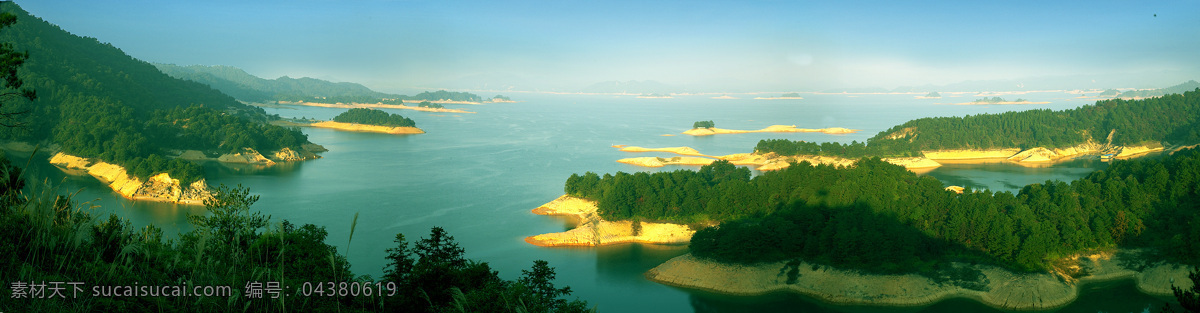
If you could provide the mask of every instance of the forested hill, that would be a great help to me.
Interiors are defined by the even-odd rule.
[[[1135,145],[1146,142],[1194,143],[1200,140],[1197,131],[1200,120],[1200,89],[1187,92],[1140,100],[1103,100],[1073,109],[1055,111],[1046,109],[957,117],[922,118],[907,122],[880,133],[868,141],[868,146],[879,145],[898,150],[912,150],[1014,148],[1026,149],[1036,147],[1059,148],[1072,146],[1088,142],[1106,143],[1111,132],[1113,145]]]
[[[327,103],[387,103],[398,104],[404,100],[416,101],[420,100],[482,101],[481,97],[472,93],[443,91],[431,92],[423,92],[414,96],[383,93],[372,90],[360,84],[345,82],[338,83],[312,78],[291,78],[286,76],[270,80],[254,76],[239,68],[228,66],[205,66],[199,65],[183,66],[155,63],[159,69],[173,77],[189,80],[205,84],[247,102],[296,101]]]
[[[129,169],[140,168],[140,173],[166,171],[186,181],[200,174],[195,164],[163,158],[168,149],[189,149],[218,152],[237,151],[244,147],[265,151],[287,147],[295,147],[308,142],[306,136],[298,131],[265,124],[265,114],[258,108],[241,104],[233,98],[202,84],[173,78],[161,72],[151,64],[131,57],[116,47],[93,38],[79,37],[29,14],[12,2],[0,2],[0,10],[16,15],[16,23],[0,31],[0,42],[11,43],[16,51],[27,51],[29,56],[17,75],[39,95],[35,101],[6,100],[0,110],[7,112],[29,111],[19,116],[17,121],[28,125],[22,128],[5,128],[0,131],[0,139],[36,142],[50,141],[61,145],[63,152],[89,158],[95,158],[122,165]]]
[[[802,164],[752,177],[749,170],[721,160],[694,171],[571,175],[563,189],[571,196],[598,201],[598,214],[609,220],[661,221],[707,225],[720,221],[720,226],[700,228],[691,241],[691,252],[696,256],[734,263],[776,262],[798,258],[818,263],[879,272],[935,271],[938,265],[957,260],[983,261],[1018,270],[1044,270],[1055,260],[1086,251],[1119,247],[1150,247],[1163,258],[1188,264],[1200,263],[1200,150],[1186,149],[1160,159],[1142,159],[1114,162],[1110,167],[1069,183],[1054,181],[1026,186],[1017,193],[967,190],[962,194],[944,190],[941,182],[929,176],[921,176],[876,158],[863,158],[850,167]]]
[[[821,144],[784,140],[762,140],[755,150],[761,153],[773,152],[782,155],[805,154],[834,155],[855,158],[866,156],[920,156],[922,151],[951,149],[1034,148],[1064,148],[1091,142],[1107,145],[1111,133],[1111,144],[1122,146],[1137,145],[1150,142],[1174,144],[1192,144],[1200,142],[1200,90],[1195,89],[1179,94],[1170,94],[1160,97],[1135,100],[1112,99],[1098,101],[1094,104],[1066,110],[1056,111],[1047,109],[973,115],[962,117],[936,117],[915,119],[882,132],[869,139],[866,144],[854,142],[850,144],[830,143]]]

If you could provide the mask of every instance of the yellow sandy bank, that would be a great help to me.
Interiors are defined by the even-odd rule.
[[[616,162],[646,167],[661,167],[667,165],[690,165],[701,166],[710,164],[717,160],[726,160],[735,165],[752,166],[757,170],[762,171],[776,170],[788,167],[793,162],[797,163],[806,161],[815,165],[823,164],[837,166],[849,166],[854,164],[856,160],[838,157],[802,155],[798,156],[778,156],[773,153],[762,154],[752,153],[733,154],[719,157],[702,154],[693,148],[687,147],[649,148],[621,145],[612,146],[627,152],[668,152],[685,156],[668,158],[654,157],[624,158]],[[938,162],[922,157],[911,157],[909,158],[882,158],[887,162],[902,166],[910,170],[930,169],[942,166]]]
[[[330,121],[325,121],[323,122],[314,123],[310,126],[317,127],[326,128],[349,131],[370,132],[393,134],[422,134],[426,132],[416,127],[393,127],[362,124],[350,123],[345,123]]]
[[[1077,284],[1064,282],[1052,273],[1017,274],[992,266],[955,264],[978,270],[985,277],[973,282],[939,284],[926,277],[914,274],[900,275],[869,275],[822,266],[815,270],[811,264],[803,263],[796,268],[799,273],[794,283],[788,285],[786,263],[782,262],[747,266],[721,263],[702,259],[686,254],[675,258],[645,273],[647,279],[668,285],[734,295],[759,295],[779,291],[801,293],[830,303],[859,305],[900,306],[926,306],[945,299],[958,297],[973,299],[993,307],[1012,310],[1049,309],[1064,306],[1075,300],[1079,293],[1079,284],[1122,279],[1133,279],[1141,291],[1157,295],[1169,295],[1172,280],[1177,284],[1190,286],[1186,267],[1168,264],[1152,266],[1140,272],[1123,267],[1118,261],[1111,258],[1079,258],[1080,266],[1086,267],[1089,275],[1079,279]],[[963,288],[972,284],[976,285],[973,289]]]
[[[850,129],[839,127],[816,129],[797,128],[795,125],[773,125],[766,128],[758,130],[735,130],[716,128],[696,128],[683,132],[683,134],[698,136],[705,136],[719,134],[761,133],[764,132],[778,132],[782,133],[793,132],[819,132],[829,134],[845,134],[858,132],[859,130]]]
[[[699,166],[708,165],[716,161],[716,159],[697,157],[673,157],[669,158],[653,157],[639,157],[637,158],[628,158],[616,160],[618,162],[633,165],[647,167],[662,167],[666,165],[694,165]]]
[[[601,219],[597,213],[596,202],[564,195],[531,211],[540,215],[560,215],[573,216],[579,219],[579,226],[566,232],[552,233],[526,237],[525,241],[531,244],[548,247],[555,246],[595,246],[631,242],[667,244],[676,244],[687,243],[695,232],[685,225],[661,223],[642,222],[641,229],[639,235],[633,235],[632,221],[608,221]]]
[[[145,183],[135,177],[130,176],[123,167],[103,162],[92,164],[90,160],[69,155],[59,152],[50,159],[51,164],[71,169],[85,170],[89,174],[106,183],[116,192],[129,199],[179,203],[184,204],[202,204],[205,199],[212,197],[204,178],[195,182],[185,188],[181,188],[179,179],[173,179],[166,173],[160,173],[150,177]]]
[[[625,146],[623,145],[620,149],[620,151],[629,152],[666,152],[673,153],[681,155],[690,156],[707,156],[700,153],[693,148],[689,147],[677,147],[655,148],[647,148],[636,146]]]
[[[1150,145],[1146,146],[1130,146],[1122,147],[1119,153],[1114,157],[1119,158],[1126,158],[1138,156],[1147,153],[1161,151],[1164,149],[1161,145]]]
[[[272,166],[284,162],[301,161],[322,158],[314,153],[328,151],[328,150],[319,145],[309,143],[301,146],[299,151],[286,147],[266,156],[251,148],[244,148],[239,152],[222,154],[215,158],[208,157],[204,152],[196,150],[187,150],[178,152],[177,158],[195,161],[215,161],[225,163],[247,164],[259,166]]]
[[[331,104],[325,103],[301,102],[292,102],[280,101],[280,103],[287,104],[318,107],[341,108],[378,108],[401,109],[429,112],[454,113],[469,113],[473,114],[476,112],[467,111],[458,109],[438,108],[432,108],[415,106],[399,105],[377,103],[373,104],[357,103],[346,104],[342,103]],[[480,104],[475,102],[466,102],[445,100],[443,101],[430,101],[436,103],[478,104]]]
[[[926,158],[934,160],[959,160],[982,159],[1006,159],[1022,151],[1016,148],[1011,149],[972,149],[950,150],[924,151],[922,152]]]

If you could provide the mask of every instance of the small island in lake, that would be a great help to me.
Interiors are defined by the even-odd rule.
[[[786,93],[778,97],[757,97],[754,99],[763,100],[800,100],[804,98],[799,95],[799,93]]]
[[[651,94],[644,94],[637,96],[637,98],[650,99],[669,99],[674,98],[669,94],[649,93]]]
[[[495,95],[490,101],[493,103],[512,103],[517,101],[513,101],[511,98],[501,95]]]
[[[959,103],[954,103],[957,105],[1009,105],[1032,104],[1047,104],[1051,102],[1033,102],[1025,99],[1019,98],[1015,100],[1011,101],[998,97],[984,97],[971,102]]]
[[[430,108],[437,109],[444,108],[443,104],[437,103],[432,103],[429,101],[423,101],[418,104],[418,107],[425,108]]]
[[[353,108],[337,116],[331,121],[320,122],[311,124],[309,126],[335,129],[339,130],[371,132],[394,134],[420,134],[426,132],[416,127],[415,121],[397,114],[392,114],[379,110],[367,108]]]
[[[924,96],[916,96],[917,99],[939,99],[943,97],[937,92],[930,92]]]

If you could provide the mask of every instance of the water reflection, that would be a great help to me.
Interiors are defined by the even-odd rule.
[[[645,283],[644,273],[670,259],[688,252],[688,248],[686,244],[674,245],[630,243],[596,247],[596,269],[599,278],[611,282],[634,285]]]
[[[6,153],[11,162],[25,168],[23,174],[27,182],[27,192],[36,192],[42,188],[52,188],[52,194],[71,195],[71,199],[75,206],[83,209],[98,219],[107,219],[109,214],[117,214],[120,218],[128,219],[133,227],[141,228],[151,224],[163,229],[165,238],[175,237],[181,232],[191,231],[192,227],[187,222],[187,216],[206,213],[202,206],[177,204],[151,201],[139,201],[126,199],[114,191],[105,184],[85,172],[67,170],[51,165],[43,160],[50,155],[38,154],[31,163],[28,153]]]
[[[1168,299],[1149,296],[1138,292],[1132,280],[1124,280],[1112,282],[1085,285],[1081,290],[1081,297],[1067,307],[1042,311],[1009,311],[992,308],[974,300],[962,298],[947,299],[929,306],[917,307],[842,306],[829,304],[810,297],[789,293],[780,293],[751,297],[737,297],[688,290],[690,303],[695,312],[720,312],[724,313],[745,312],[839,312],[862,313],[991,312],[1036,312],[1081,313],[1106,312],[1110,313],[1127,312],[1159,312]]]

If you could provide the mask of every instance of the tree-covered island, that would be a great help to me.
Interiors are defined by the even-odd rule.
[[[340,114],[333,118],[334,122],[363,124],[380,126],[395,127],[416,127],[415,122],[410,119],[394,113],[390,114],[381,110],[366,108],[354,108]]]

